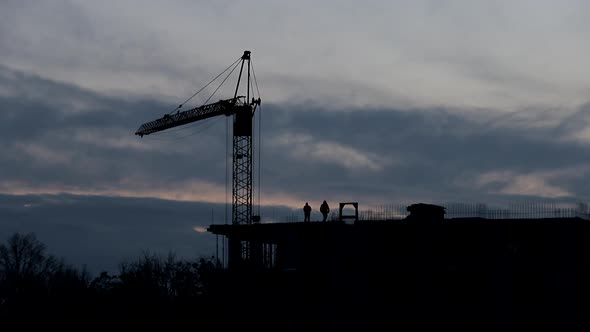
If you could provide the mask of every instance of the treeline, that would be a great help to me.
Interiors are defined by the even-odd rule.
[[[76,268],[49,254],[45,245],[32,234],[17,234],[11,236],[5,243],[0,245],[0,321],[2,325],[25,330],[37,328],[47,329],[51,328],[83,330],[94,329],[119,330],[172,330],[187,326],[193,326],[200,330],[209,330],[213,313],[208,298],[208,287],[215,269],[213,261],[202,259],[194,261],[180,260],[170,253],[166,258],[147,253],[135,260],[121,263],[118,274],[103,272],[93,279],[85,269]]]

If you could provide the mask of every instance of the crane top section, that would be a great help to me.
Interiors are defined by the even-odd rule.
[[[230,99],[221,100],[215,103],[203,105],[186,111],[166,114],[161,118],[142,124],[134,134],[140,137],[197,121],[217,116],[223,115],[227,116],[236,115],[239,126],[234,125],[234,127],[243,128],[246,122],[251,123],[251,119],[257,107],[261,102],[261,98],[249,100],[251,87],[250,78],[251,68],[250,70],[251,52],[246,50],[241,57],[223,72],[214,79],[216,79],[231,67],[233,68],[217,89],[213,93],[213,95],[237,67],[241,63],[240,71],[235,91],[234,97]],[[248,63],[246,88],[247,92],[246,96],[237,96],[245,61]],[[212,80],[202,89],[199,92],[213,82]],[[194,97],[198,92],[190,98],[187,101]],[[183,106],[183,102],[177,109]],[[243,130],[238,131],[243,132]]]

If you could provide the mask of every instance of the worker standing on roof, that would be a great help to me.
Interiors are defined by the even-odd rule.
[[[330,211],[330,209],[326,200],[324,200],[320,207],[320,212],[322,213],[323,217],[323,222],[326,222],[328,215]]]
[[[304,222],[309,222],[310,220],[310,214],[312,209],[311,208],[306,201],[304,208],[303,206],[304,216]]]

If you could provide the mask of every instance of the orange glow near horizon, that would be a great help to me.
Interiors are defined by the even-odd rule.
[[[12,195],[52,195],[65,194],[89,196],[109,196],[131,198],[149,198],[188,202],[198,202],[226,204],[225,188],[210,183],[202,182],[191,182],[183,186],[175,189],[167,188],[158,189],[146,188],[137,189],[121,188],[100,188],[102,189],[72,187],[56,185],[48,186],[32,186],[20,183],[6,183],[0,184],[0,193]],[[302,200],[290,195],[282,193],[273,192],[261,195],[270,198],[268,199],[261,198],[260,204],[266,206],[284,206],[292,208],[297,208],[303,204]],[[231,203],[231,197],[227,197],[228,203]],[[254,205],[258,204],[257,200]]]
[[[130,198],[148,198],[187,202],[196,202],[220,204],[226,204],[225,188],[212,183],[192,181],[178,188],[163,188],[159,189],[143,188],[84,188],[55,185],[49,186],[32,186],[20,183],[0,183],[0,194],[17,195],[53,195],[66,194],[88,196],[106,196]],[[282,206],[294,209],[301,209],[305,202],[309,202],[314,211],[318,211],[321,202],[326,199],[335,213],[339,202],[352,201],[359,201],[363,209],[372,208],[381,204],[385,204],[389,202],[374,202],[369,205],[357,199],[340,195],[329,197],[307,197],[303,198],[280,191],[267,191],[261,193],[260,206]],[[258,194],[254,192],[254,206],[258,205]],[[227,203],[231,204],[231,195],[227,199]]]

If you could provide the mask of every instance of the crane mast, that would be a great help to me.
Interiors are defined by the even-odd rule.
[[[194,122],[217,116],[233,116],[232,200],[232,225],[246,225],[260,220],[260,216],[253,216],[252,202],[253,196],[253,130],[254,113],[261,102],[260,98],[250,100],[251,74],[251,52],[245,50],[241,58],[240,70],[233,98],[222,100],[185,111],[165,115],[161,118],[142,124],[135,133],[141,137],[147,135]],[[230,268],[237,266],[249,260],[251,250],[256,250],[257,245],[229,238],[228,263]],[[246,96],[238,96],[239,87],[245,65],[247,73]]]

